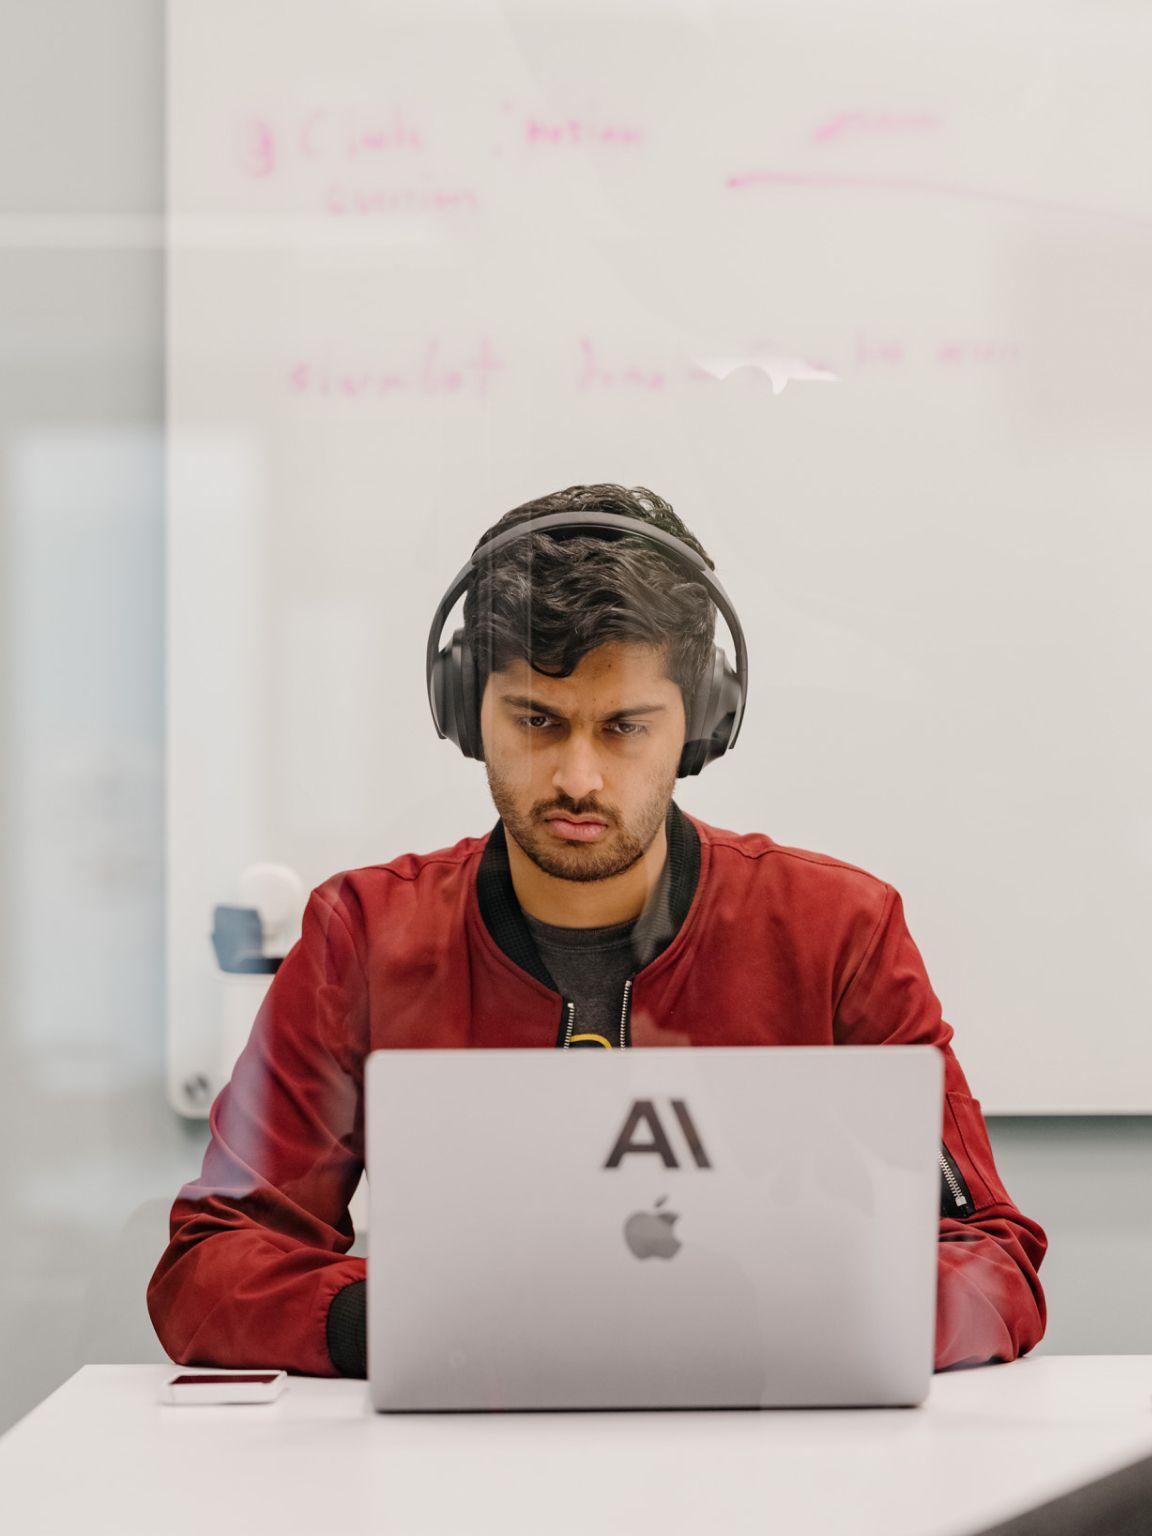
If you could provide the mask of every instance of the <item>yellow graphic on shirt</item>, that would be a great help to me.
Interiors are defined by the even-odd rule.
[[[612,1043],[603,1036],[592,1032],[573,1036],[569,1042],[569,1046],[581,1043],[590,1043],[608,1049],[613,1049]]]

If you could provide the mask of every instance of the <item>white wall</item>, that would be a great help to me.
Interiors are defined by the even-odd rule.
[[[165,1098],[162,823],[163,707],[163,538],[159,443],[163,404],[162,260],[156,229],[162,202],[162,7],[157,0],[43,0],[34,8],[0,0],[0,573],[0,845],[4,849],[0,898],[0,1430],[87,1361],[162,1360],[144,1309],[144,1286],[166,1240],[167,1209],[179,1184],[198,1170],[205,1130],[171,1111]],[[1152,1352],[1152,1233],[1146,1196],[1152,1171],[1152,1118],[994,1120],[991,1130],[1003,1178],[1022,1208],[1048,1226],[1052,1248],[1043,1272],[1052,1314],[1044,1349],[1063,1352]]]

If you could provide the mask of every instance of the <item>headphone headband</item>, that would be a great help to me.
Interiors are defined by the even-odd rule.
[[[747,690],[747,649],[742,627],[726,592],[702,556],[676,536],[634,517],[608,512],[555,513],[522,522],[477,548],[453,581],[437,606],[430,628],[426,650],[426,678],[429,700],[438,735],[443,739],[446,735],[437,707],[433,679],[445,620],[483,562],[489,560],[509,544],[535,533],[558,529],[598,532],[609,529],[643,538],[665,551],[703,585],[728,626],[736,651],[736,675],[739,685],[739,700],[727,743],[727,750],[735,744],[742,722]]]

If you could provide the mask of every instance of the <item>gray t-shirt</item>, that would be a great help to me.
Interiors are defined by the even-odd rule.
[[[523,916],[542,959],[561,993],[575,1007],[572,1044],[581,1036],[597,1037],[579,1043],[620,1047],[624,984],[669,942],[672,926],[669,902],[670,869],[668,860],[640,916],[623,922],[594,928],[571,928],[544,923],[525,912]]]
[[[525,920],[539,952],[563,997],[574,1004],[573,1043],[580,1043],[578,1037],[592,1035],[601,1039],[582,1042],[619,1047],[624,985],[637,968],[632,939],[639,918],[597,928],[567,928],[541,922],[525,913]]]

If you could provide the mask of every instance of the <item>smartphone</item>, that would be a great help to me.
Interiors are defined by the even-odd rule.
[[[160,1401],[170,1404],[246,1404],[270,1402],[279,1396],[286,1384],[286,1370],[185,1373],[171,1377],[163,1384]]]

